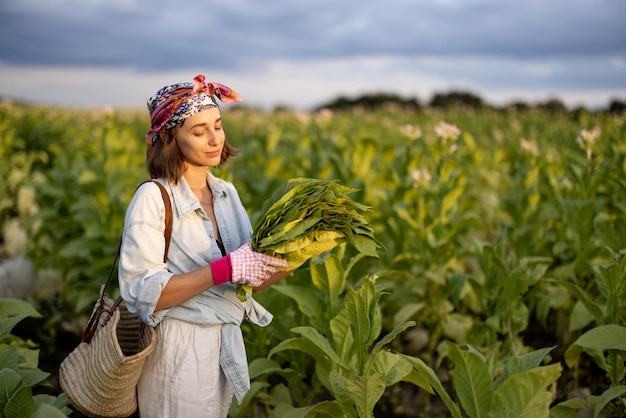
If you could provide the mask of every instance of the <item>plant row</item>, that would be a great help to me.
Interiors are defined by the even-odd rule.
[[[350,197],[372,209],[365,215],[382,247],[377,258],[360,256],[347,244],[301,267],[286,280],[257,296],[276,316],[269,328],[244,327],[254,388],[242,406],[233,405],[232,416],[249,416],[260,409],[268,416],[392,416],[403,415],[399,392],[409,386],[423,395],[419,408],[426,417],[437,404],[453,416],[522,416],[525,409],[539,416],[569,417],[586,408],[595,408],[596,415],[624,413],[626,338],[626,131],[623,116],[604,114],[549,115],[538,111],[407,110],[388,108],[373,111],[261,112],[240,108],[223,109],[227,137],[244,152],[215,174],[235,183],[254,223],[259,221],[263,204],[287,179],[300,177],[334,180],[355,190]],[[6,262],[22,255],[35,264],[37,274],[26,296],[45,316],[38,338],[52,348],[63,335],[78,338],[114,255],[126,206],[136,187],[146,176],[144,134],[148,121],[143,113],[52,109],[4,104],[0,109],[1,192],[0,217],[3,232],[0,260]]]

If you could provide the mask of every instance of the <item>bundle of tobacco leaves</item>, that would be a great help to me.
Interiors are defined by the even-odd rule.
[[[353,200],[346,195],[357,190],[338,184],[336,181],[305,178],[295,178],[289,180],[280,188],[263,204],[262,215],[258,224],[254,229],[251,241],[252,248],[256,251],[289,261],[289,271],[297,268],[314,256],[327,252],[343,242],[351,244],[362,254],[377,257],[378,242],[374,237],[374,231],[362,215],[371,209]]]

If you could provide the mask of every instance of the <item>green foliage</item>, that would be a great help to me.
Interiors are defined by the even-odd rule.
[[[415,324],[410,322],[402,324],[381,338],[381,314],[378,305],[379,294],[374,287],[375,277],[364,279],[357,290],[351,288],[345,293],[343,307],[330,301],[336,301],[344,292],[345,274],[336,255],[329,255],[322,263],[312,266],[312,280],[318,295],[323,295],[322,303],[329,302],[330,307],[327,321],[314,321],[320,311],[310,310],[311,321],[324,327],[302,326],[291,329],[300,337],[290,338],[280,343],[270,351],[270,357],[285,350],[297,350],[307,353],[315,359],[315,370],[316,376],[333,397],[340,408],[342,414],[333,416],[362,417],[372,417],[374,408],[388,386],[394,385],[408,376],[412,369],[410,365],[401,355],[389,351],[384,347],[389,344],[401,333]],[[311,306],[310,295],[316,296],[314,292],[295,292],[287,290],[290,296],[297,300],[300,306]],[[311,413],[308,407],[301,410],[305,414]],[[330,408],[330,402],[323,407]],[[290,285],[281,285],[278,289],[285,287]]]
[[[50,374],[42,371],[37,367],[38,351],[30,341],[25,341],[11,333],[15,325],[27,317],[40,317],[39,313],[28,303],[18,299],[0,299],[0,418],[59,417],[66,417],[70,412],[67,406],[69,402],[66,396],[62,394],[56,397],[41,394],[33,395],[33,387],[46,383]]]
[[[33,182],[41,209],[31,218],[31,222],[37,225],[29,255],[40,265],[63,272],[65,286],[61,293],[64,302],[79,314],[88,312],[99,287],[108,272],[121,233],[124,211],[135,188],[146,175],[137,170],[131,171],[141,160],[141,149],[139,145],[129,146],[136,142],[129,129],[115,121],[113,115],[103,114],[97,124],[93,123],[94,130],[84,141],[71,141],[71,131],[49,146],[48,151],[52,166]],[[66,124],[71,126],[71,122],[67,119]]]
[[[540,364],[544,357],[551,349],[542,349],[519,356],[504,358],[504,371],[497,377],[496,353],[492,351],[491,358],[486,358],[471,346],[464,350],[456,345],[449,342],[448,349],[450,358],[454,364],[453,385],[464,412],[469,418],[490,417],[547,417],[553,394],[549,388],[561,375],[561,366],[556,364],[541,367]],[[431,372],[422,364],[418,368],[429,377],[430,384],[434,387],[438,394],[444,398],[451,414],[455,417],[461,417],[456,405],[452,403],[435,374]]]
[[[583,386],[594,390],[590,397],[566,401],[566,393],[557,393],[553,414],[568,414],[590,406],[619,415],[624,412],[623,350],[614,347],[605,331],[625,327],[624,252],[626,244],[626,126],[620,113],[564,113],[557,103],[545,103],[546,112],[536,108],[495,110],[466,107],[421,108],[389,106],[309,113],[287,112],[265,113],[238,107],[224,110],[224,124],[229,140],[244,151],[216,174],[234,182],[254,224],[261,218],[263,202],[290,177],[330,179],[356,190],[351,198],[373,209],[364,216],[382,245],[378,258],[360,257],[355,249],[344,245],[321,263],[306,263],[280,284],[256,296],[275,315],[272,325],[262,328],[243,325],[254,381],[248,403],[234,407],[233,416],[248,416],[257,409],[276,416],[336,415],[370,411],[375,398],[381,404],[397,402],[387,382],[377,377],[362,354],[409,322],[416,325],[396,336],[381,353],[398,353],[413,370],[406,378],[426,392],[438,395],[453,416],[456,399],[446,393],[437,376],[448,376],[445,359],[462,360],[458,370],[467,369],[471,386],[487,380],[475,355],[498,345],[500,351],[487,359],[494,406],[500,388],[493,365],[538,350],[544,339],[531,338],[538,332],[556,346],[554,362],[568,364],[557,386],[561,392]],[[112,259],[122,226],[123,214],[137,184],[146,178],[144,134],[148,124],[146,112],[79,111],[5,104],[0,105],[0,173],[5,180],[0,186],[1,260],[25,252],[39,267],[40,278],[30,297],[46,319],[42,331],[54,346],[55,332],[80,332]],[[375,277],[376,310],[360,302],[366,277]],[[482,411],[487,400],[464,395],[463,410]],[[395,368],[396,355],[379,354],[381,367]],[[425,335],[422,346],[410,347],[408,343],[412,331]],[[347,312],[363,312],[372,316],[345,324]],[[547,378],[534,371],[527,377],[537,389]],[[266,353],[293,338],[298,348]],[[449,343],[477,348],[452,355]],[[601,346],[590,345],[588,337],[596,335]],[[343,357],[348,350],[357,350],[350,361]],[[544,391],[535,391],[544,406]],[[333,335],[346,335],[340,345]]]
[[[570,289],[578,298],[581,309],[585,311],[584,318],[588,319],[583,325],[587,325],[593,321],[598,325],[585,332],[572,343],[565,352],[565,360],[568,366],[575,370],[579,368],[581,357],[583,353],[589,356],[601,370],[605,372],[610,381],[610,386],[599,396],[590,396],[578,403],[565,401],[557,405],[557,411],[562,411],[573,414],[579,409],[590,407],[595,407],[595,417],[599,414],[602,409],[614,401],[611,408],[620,408],[622,412],[626,407],[623,402],[626,392],[625,365],[626,359],[626,251],[618,253],[612,253],[614,262],[599,265],[594,267],[596,283],[599,293],[597,297],[572,283],[566,283],[566,287]],[[582,326],[572,326],[577,329]]]

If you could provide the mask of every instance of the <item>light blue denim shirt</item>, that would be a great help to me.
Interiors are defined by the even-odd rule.
[[[250,386],[245,348],[240,326],[244,318],[259,326],[265,326],[271,322],[273,316],[252,298],[243,303],[237,298],[234,285],[229,282],[219,286],[215,286],[188,300],[171,308],[155,311],[155,307],[163,289],[173,275],[197,269],[222,256],[216,241],[213,225],[182,176],[177,185],[167,183],[162,179],[157,180],[166,187],[171,198],[173,214],[172,232],[167,261],[163,262],[164,247],[165,209],[160,191],[156,184],[146,183],[138,188],[126,212],[119,266],[119,278],[120,292],[129,310],[137,315],[148,325],[155,326],[165,318],[173,318],[202,325],[222,324],[222,331],[220,363],[240,402]],[[250,239],[252,232],[249,218],[233,185],[207,172],[207,179],[214,196],[213,206],[221,238],[227,253],[232,252]]]

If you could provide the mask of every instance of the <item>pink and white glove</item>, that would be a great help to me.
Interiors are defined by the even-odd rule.
[[[252,287],[257,287],[261,285],[275,273],[288,267],[289,263],[285,260],[280,259],[253,251],[250,242],[248,242],[226,256],[214,261],[210,264],[212,271],[214,284],[219,285],[228,281],[238,284],[248,285]]]

